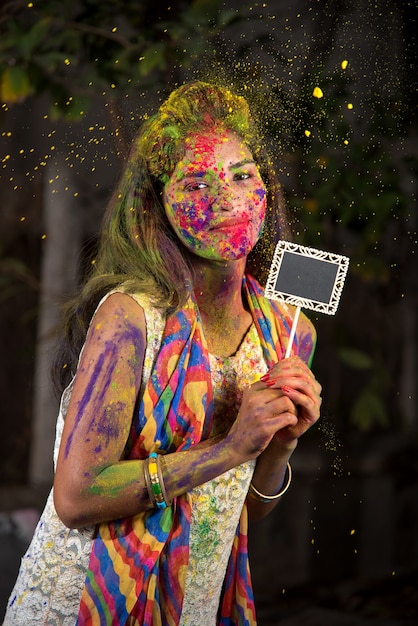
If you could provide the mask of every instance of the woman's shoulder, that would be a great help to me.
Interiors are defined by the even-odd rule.
[[[86,338],[86,344],[91,346],[91,342],[95,340],[100,344],[104,341],[111,340],[116,340],[119,335],[124,334],[130,329],[133,334],[135,328],[139,332],[145,333],[145,316],[143,308],[131,298],[123,292],[116,291],[107,293],[101,300],[97,306],[90,322],[88,332]]]
[[[315,327],[313,323],[307,315],[301,310],[299,317],[297,331],[298,336],[302,334],[309,335],[313,337],[316,341],[316,331]],[[295,310],[295,307],[291,307]]]
[[[164,310],[156,307],[149,296],[143,293],[134,293],[127,290],[123,286],[109,292],[102,298],[98,304],[92,319],[96,322],[102,318],[107,320],[119,318],[121,315],[135,321],[141,325],[150,318],[156,318],[160,320],[165,320],[166,314]]]
[[[113,290],[107,293],[100,301],[97,306],[93,317],[96,318],[101,315],[108,315],[112,313],[123,312],[129,313],[131,315],[135,316],[140,316],[144,308],[140,302],[130,294],[121,289]]]
[[[145,337],[145,351],[143,369],[143,380],[148,380],[156,356],[160,347],[165,325],[166,316],[165,311],[157,308],[153,305],[150,298],[144,294],[134,294],[121,289],[114,289],[106,294],[99,302],[91,319],[86,340],[81,349],[78,361],[77,368],[81,361],[89,335],[91,337],[99,327],[102,342],[108,340],[114,340],[117,333],[116,326],[120,326],[121,318],[132,328],[129,334],[133,341],[140,340],[140,336]],[[54,460],[56,460],[64,422],[73,389],[75,371],[69,383],[62,393],[56,432],[56,444],[54,454]]]
[[[149,341],[156,342],[162,336],[165,325],[165,312],[154,307],[149,298],[141,294],[135,294],[119,288],[107,293],[99,302],[91,319],[85,342],[80,353],[79,362],[84,351],[88,345],[89,350],[100,349],[104,341],[117,342],[123,338],[125,346],[130,344],[124,340],[130,338],[134,343],[145,342],[145,346]]]

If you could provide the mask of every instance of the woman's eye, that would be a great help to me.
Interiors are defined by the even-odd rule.
[[[188,191],[197,191],[202,189],[206,189],[208,185],[205,183],[201,181],[198,181],[189,183],[185,186],[185,190]]]
[[[234,174],[234,180],[246,180],[252,177],[252,175],[248,172],[238,172]]]

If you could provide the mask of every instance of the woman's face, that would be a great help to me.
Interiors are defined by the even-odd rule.
[[[164,190],[164,203],[167,216],[178,237],[189,250],[200,257],[213,260],[234,260],[246,257],[256,244],[262,229],[266,205],[266,190],[257,167],[248,148],[236,134],[228,131],[213,131],[208,133],[194,134],[186,139],[187,148],[183,159],[178,162],[172,175]]]

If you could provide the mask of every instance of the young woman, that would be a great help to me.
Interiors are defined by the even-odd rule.
[[[55,482],[9,601],[5,625],[131,624],[208,626],[256,623],[247,554],[247,521],[267,515],[291,481],[290,458],[300,437],[319,417],[321,387],[309,369],[315,342],[315,330],[304,315],[300,319],[292,357],[283,359],[292,321],[291,309],[265,300],[260,283],[269,267],[275,240],[287,234],[277,183],[256,139],[260,139],[244,99],[221,87],[198,82],[180,87],[141,128],[104,221],[98,258],[79,296],[69,309],[57,370],[63,392],[57,430]]]

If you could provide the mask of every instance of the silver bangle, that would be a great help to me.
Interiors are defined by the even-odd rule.
[[[251,480],[249,491],[249,495],[258,500],[265,503],[268,503],[279,498],[286,492],[290,485],[292,478],[292,472],[291,467],[289,461],[287,464],[287,481],[285,485],[277,494],[273,495],[267,495],[260,492],[256,489],[252,481]]]

